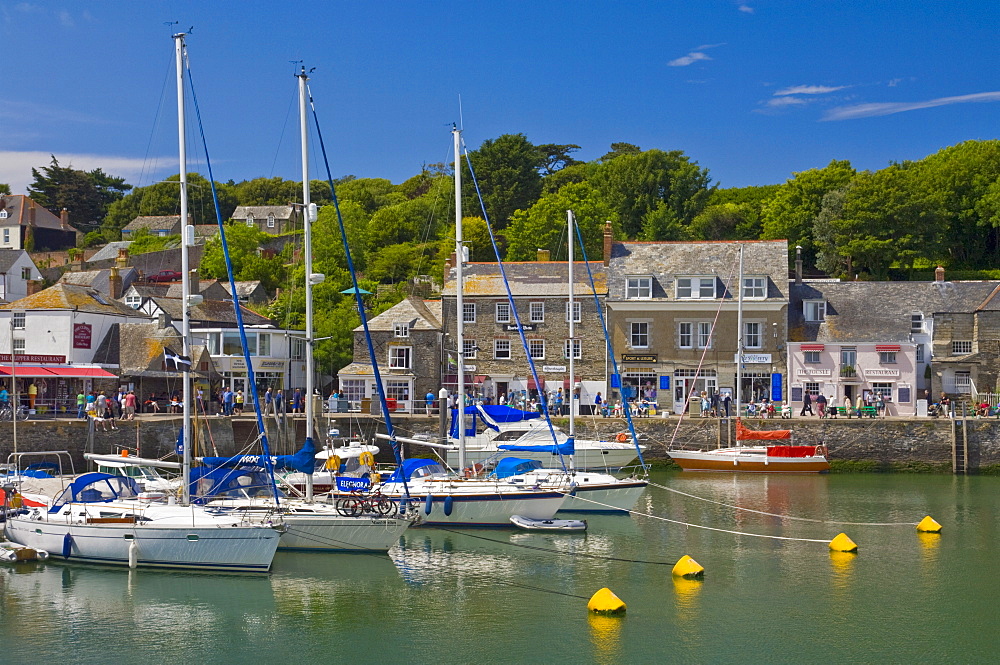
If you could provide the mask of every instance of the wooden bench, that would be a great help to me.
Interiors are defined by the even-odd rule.
[[[877,411],[876,407],[872,406],[863,406],[859,417],[863,417],[866,416],[870,418],[875,418],[877,415]]]

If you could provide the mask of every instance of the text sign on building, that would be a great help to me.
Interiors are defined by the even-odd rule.
[[[521,330],[530,332],[536,330],[537,326],[536,324],[522,324],[520,328]],[[518,331],[518,326],[515,324],[508,324],[503,326],[504,331]]]
[[[73,324],[73,349],[90,349],[92,342],[92,324]]]
[[[17,354],[16,359],[16,363],[34,363],[43,364],[47,363],[54,364],[65,364],[66,360],[66,356],[62,355],[47,355],[25,354]],[[0,354],[0,362],[11,362],[11,354]]]
[[[767,353],[753,354],[744,353],[743,356],[742,364],[772,364],[772,354]],[[739,362],[739,356],[738,354],[734,356],[734,362]]]
[[[657,362],[657,354],[622,354],[621,358],[623,362]]]
[[[874,377],[896,377],[900,376],[900,370],[891,369],[871,368],[873,369],[863,368],[862,371],[865,376]]]
[[[544,372],[566,372],[566,365],[544,365],[542,368]]]

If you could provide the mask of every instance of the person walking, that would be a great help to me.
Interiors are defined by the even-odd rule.
[[[816,398],[817,412],[818,417],[821,419],[826,417],[826,408],[828,401],[824,394],[820,393]]]
[[[234,410],[236,415],[242,415],[244,408],[244,396],[242,390],[238,390],[235,395],[234,400]]]
[[[225,416],[232,416],[234,408],[234,393],[228,386],[223,393],[223,412]]]
[[[137,404],[137,398],[134,391],[130,391],[125,395],[124,402],[124,419],[131,421],[135,419],[135,416]]]
[[[291,406],[292,406],[292,413],[297,414],[301,412],[302,404],[302,394],[300,389],[296,388],[293,394]]]
[[[864,405],[863,397],[859,394],[856,400],[856,415],[860,418],[862,414],[862,409]]]
[[[284,415],[284,406],[285,408],[283,390],[278,389],[274,397],[273,405],[275,417],[283,419]]]
[[[77,419],[84,419],[86,416],[86,395],[82,389],[81,389],[76,397],[77,413]]]
[[[425,412],[427,416],[431,416],[434,403],[435,399],[435,396],[433,392],[429,390],[425,396]]]
[[[274,411],[273,397],[272,392],[270,387],[268,387],[263,397],[263,416],[273,415]]]
[[[800,412],[800,416],[805,416],[808,411],[808,415],[813,415],[812,404],[812,400],[811,395],[806,391],[803,398],[803,406]]]
[[[877,416],[881,417],[885,417],[885,402],[883,394],[879,392],[875,394],[875,404],[876,412]]]

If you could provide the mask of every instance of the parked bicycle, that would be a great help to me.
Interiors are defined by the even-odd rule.
[[[377,491],[371,493],[361,490],[354,490],[348,496],[337,499],[336,506],[338,513],[346,517],[355,517],[364,514],[375,514],[383,516],[387,516],[395,512],[397,508],[396,504],[389,498]]]
[[[15,410],[11,404],[7,403],[0,407],[0,420],[7,421],[13,420]],[[29,408],[25,406],[20,406],[17,410],[17,419],[23,421],[29,419]]]

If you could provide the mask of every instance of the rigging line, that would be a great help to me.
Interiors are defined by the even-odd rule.
[[[168,84],[170,80],[170,75],[174,65],[174,57],[172,56],[168,59],[168,64],[161,89],[161,93],[155,113],[152,126],[147,144],[142,166],[139,177],[139,182],[135,187],[141,187],[147,172],[147,165],[152,172],[153,168],[149,163],[151,147],[153,139],[159,125],[160,115]]]
[[[856,526],[916,526],[918,522],[855,522],[799,517],[767,512],[743,507],[691,494],[662,485],[650,482],[651,486],[691,498],[734,509],[757,514],[791,520],[825,524]]]
[[[709,334],[709,342],[703,349],[696,371],[695,381],[692,382],[692,391],[687,397],[676,424],[667,449],[672,449],[687,412],[687,408],[696,392],[697,379],[701,374],[705,358],[712,342],[725,300],[725,296],[730,291],[729,287],[724,287],[723,293],[719,300],[719,304]],[[738,260],[734,262],[727,284],[732,285],[734,275],[738,269]],[[740,404],[735,404],[737,420],[740,415]],[[694,337],[696,332],[692,324],[692,343],[697,341]],[[737,356],[741,355],[740,350],[743,345],[737,344]],[[743,357],[738,357],[737,362],[742,365]],[[738,341],[744,332],[738,331]],[[736,288],[743,289],[743,284],[739,283]]]
[[[287,128],[289,116],[297,98],[297,92],[291,96],[289,105],[287,109],[286,114],[279,137],[278,143],[275,149],[275,153],[271,168],[269,173],[269,177],[273,177],[276,163],[279,155],[285,132]]]
[[[579,552],[569,552],[557,549],[511,542],[478,535],[454,529],[450,529],[442,527],[438,527],[440,530],[457,534],[475,539],[501,544],[524,549],[546,552],[563,555],[600,560],[654,565],[673,566],[675,563],[660,561],[642,560],[608,556]]]

